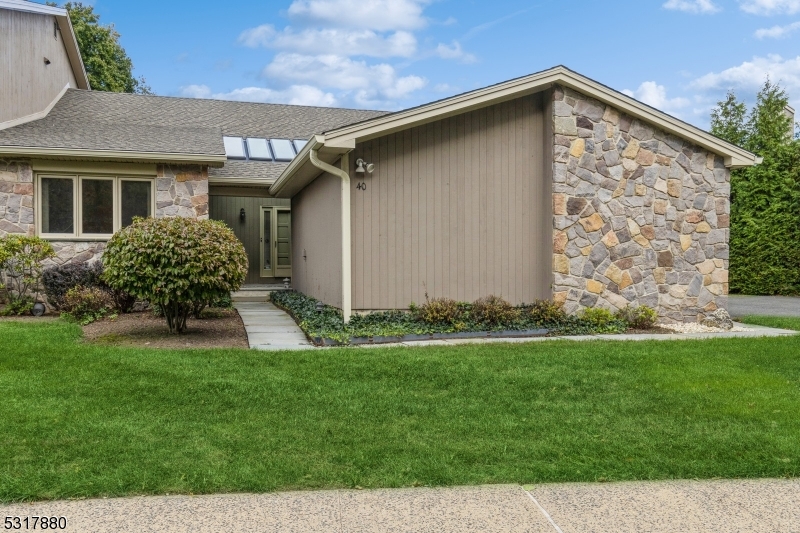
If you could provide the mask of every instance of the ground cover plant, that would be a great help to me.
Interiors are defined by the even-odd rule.
[[[113,289],[126,292],[159,308],[165,317],[171,334],[185,331],[188,315],[199,316],[205,306],[214,301],[229,297],[231,292],[239,289],[245,279],[248,263],[244,246],[223,222],[176,217],[153,219],[135,218],[132,224],[114,234],[106,247],[103,257],[105,282]]]
[[[427,299],[425,303],[418,306],[411,303],[410,312],[392,311],[353,316],[348,324],[343,323],[341,310],[324,304],[319,310],[317,300],[295,291],[276,291],[271,294],[272,301],[292,314],[303,331],[311,338],[326,338],[345,343],[353,337],[424,335],[439,333],[536,330],[547,329],[553,334],[572,335],[600,333],[623,333],[630,327],[645,329],[655,326],[655,321],[648,322],[641,316],[654,317],[656,312],[647,308],[627,309],[615,314],[605,310],[591,310],[578,316],[569,316],[553,301],[537,301],[532,304],[515,307],[496,295],[484,297],[471,304],[444,298]],[[626,317],[638,318],[635,326],[626,322]]]
[[[0,501],[141,494],[245,492],[321,488],[631,480],[638,479],[780,477],[800,474],[800,337],[628,342],[543,341],[534,343],[447,347],[342,349],[267,353],[248,350],[156,350],[82,344],[78,325],[55,322],[0,322],[0,421]]]

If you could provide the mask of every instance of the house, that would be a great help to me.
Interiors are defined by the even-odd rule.
[[[136,216],[183,216],[224,220],[243,242],[251,262],[247,283],[263,283],[290,277],[294,288],[343,310],[345,318],[354,312],[401,308],[438,296],[468,301],[494,293],[516,304],[552,297],[572,312],[594,305],[617,309],[630,305],[654,306],[666,321],[693,321],[726,304],[728,263],[730,169],[757,164],[757,156],[561,66],[396,113],[103,93],[73,87],[56,95],[41,114],[0,128],[0,231],[38,234],[54,242],[60,261],[96,259],[110,235]]]

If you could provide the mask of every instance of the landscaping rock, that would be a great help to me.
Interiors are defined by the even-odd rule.
[[[709,314],[702,320],[701,325],[708,327],[730,330],[733,328],[733,323],[729,314],[725,309],[718,309],[717,310]]]

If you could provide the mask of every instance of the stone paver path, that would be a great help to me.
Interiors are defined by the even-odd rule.
[[[199,496],[162,496],[46,502],[0,506],[0,516],[64,516],[68,521],[67,532],[93,533],[98,532],[200,533],[213,532],[383,532],[490,533],[494,532],[567,533],[634,533],[767,532],[800,533],[800,480],[718,480],[539,485],[523,488],[516,484],[472,487],[360,490],[345,490]]]
[[[263,350],[287,350],[308,349],[313,347],[295,321],[286,313],[269,302],[235,302],[234,306],[242,318],[251,348]]]

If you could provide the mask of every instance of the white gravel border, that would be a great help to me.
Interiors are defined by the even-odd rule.
[[[726,330],[726,329],[710,327],[702,325],[698,323],[684,323],[682,324],[659,324],[660,327],[674,331],[678,333],[715,333],[738,332],[745,332],[756,331],[753,329],[736,326],[731,329]]]

